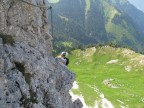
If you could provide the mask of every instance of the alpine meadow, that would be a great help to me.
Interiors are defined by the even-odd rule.
[[[72,94],[73,97],[78,96],[81,100],[85,99],[84,100],[85,105],[84,108],[143,108],[144,106],[144,91],[143,93],[144,85],[144,55],[139,54],[135,52],[125,48],[116,48],[108,46],[104,46],[100,47],[98,46],[96,47],[88,48],[84,50],[80,50],[80,49],[75,50],[70,54],[70,58],[71,62],[69,66],[69,69],[75,72],[77,76],[76,79],[76,84],[73,85],[78,87],[76,88],[74,87],[71,91],[73,95]]]
[[[69,58],[70,62],[68,68],[76,74],[76,79],[70,92],[73,100],[80,99],[83,104],[83,108],[144,108],[144,54],[144,17],[144,13],[138,9],[127,0],[47,0],[52,7],[53,11],[52,18],[50,30],[53,32],[54,51],[53,51],[55,55],[63,51],[69,52]]]

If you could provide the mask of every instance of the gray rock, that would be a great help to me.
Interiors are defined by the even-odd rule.
[[[0,71],[4,71],[4,60],[2,59],[0,59]]]
[[[76,100],[75,100],[73,104],[73,108],[82,108],[83,106],[82,102],[78,99]]]
[[[0,0],[0,34],[2,34],[0,40],[0,99],[0,108],[81,108],[82,106],[79,101],[72,104],[71,98],[69,94],[69,90],[70,90],[75,79],[75,74],[68,70],[66,66],[62,65],[52,57],[52,37],[49,32],[48,27],[48,11],[44,8],[35,7],[31,5],[25,3],[20,0]],[[47,0],[26,0],[26,1],[35,5],[48,5]],[[7,42],[3,43],[3,41],[5,38]]]

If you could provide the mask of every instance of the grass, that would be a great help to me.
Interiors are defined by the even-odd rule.
[[[95,100],[99,100],[99,96],[102,92],[108,100],[112,102],[112,104],[117,108],[121,107],[118,105],[122,105],[124,106],[128,105],[130,108],[134,108],[138,107],[139,108],[143,108],[144,106],[144,102],[142,102],[142,99],[144,99],[144,91],[143,93],[144,85],[144,72],[140,68],[144,68],[144,64],[139,67],[133,67],[140,62],[136,58],[139,58],[140,54],[134,53],[128,55],[124,55],[123,51],[127,49],[120,48],[104,47],[98,47],[97,49],[96,47],[96,52],[94,53],[89,49],[87,51],[76,50],[71,53],[70,58],[71,63],[70,61],[69,69],[76,73],[77,77],[75,78],[79,85],[79,89],[77,90],[71,90],[76,94],[82,94],[84,97],[85,101],[87,105],[94,106]],[[104,84],[103,81],[108,79],[113,79],[110,83],[110,84],[118,87],[119,88],[112,88],[107,85]],[[111,60],[116,60],[114,59],[118,59],[118,62],[111,64],[106,64],[107,62]],[[125,70],[125,66],[131,66],[132,68],[130,72],[129,72]],[[84,57],[85,54],[91,52],[89,53],[93,53],[91,56]],[[96,87],[100,91],[98,92],[94,91]],[[134,60],[136,61],[131,62],[132,57],[136,59]],[[88,59],[92,59],[92,61],[88,63]],[[119,102],[120,101],[124,102],[123,103],[123,104]],[[130,51],[130,50],[126,50],[128,51]]]
[[[63,42],[60,43],[64,46],[69,47],[71,48],[72,46],[72,42],[65,41]]]
[[[13,45],[15,42],[14,38],[12,37],[14,36],[8,35],[7,35],[0,33],[0,38],[2,38],[3,42],[3,44],[8,44]]]

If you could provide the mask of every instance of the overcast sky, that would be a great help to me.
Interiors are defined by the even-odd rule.
[[[127,0],[136,7],[144,12],[144,0]]]

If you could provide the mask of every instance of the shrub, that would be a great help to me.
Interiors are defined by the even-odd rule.
[[[0,32],[0,38],[2,38],[3,42],[3,44],[8,44],[13,45],[15,43],[15,39],[14,41],[13,36],[9,35],[1,34]]]

